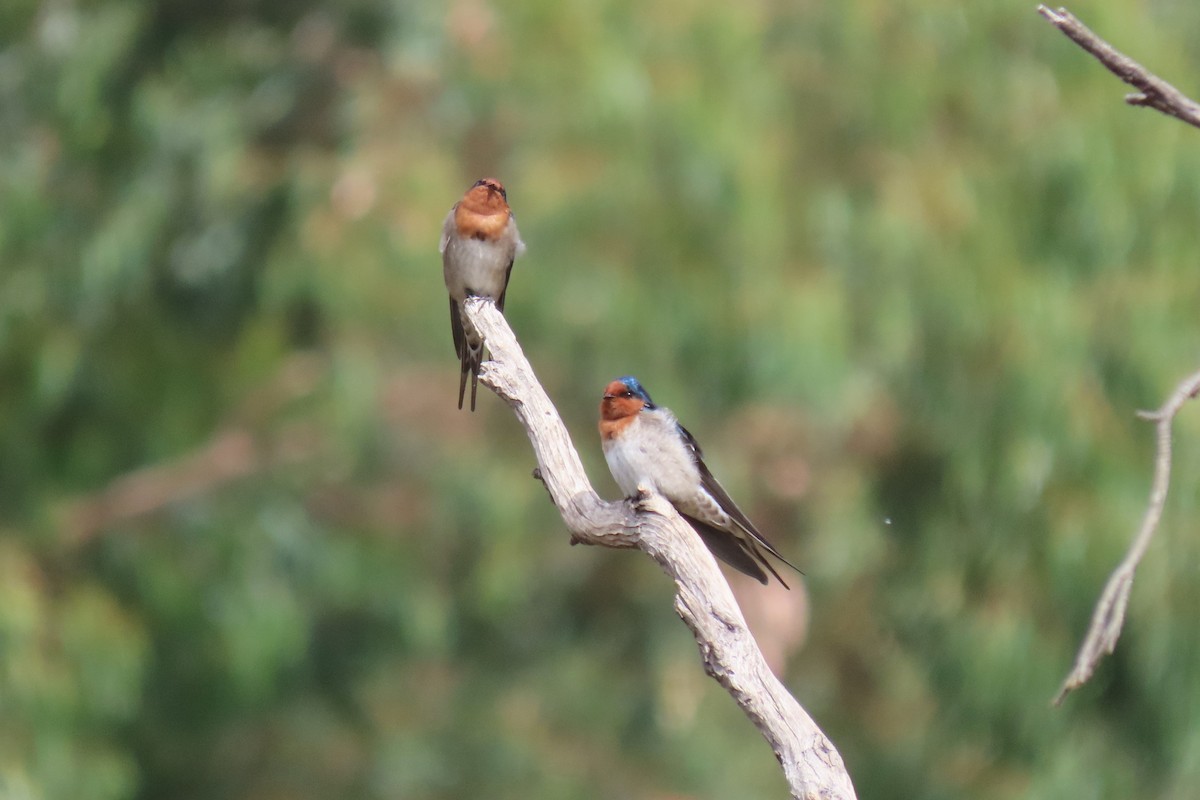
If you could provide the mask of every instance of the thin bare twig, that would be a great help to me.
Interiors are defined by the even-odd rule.
[[[1139,417],[1156,422],[1157,453],[1150,500],[1139,529],[1125,557],[1111,575],[1097,603],[1088,632],[1082,644],[1073,669],[1064,682],[1053,702],[1058,706],[1068,693],[1088,681],[1099,661],[1114,650],[1121,632],[1135,572],[1159,524],[1168,492],[1171,463],[1171,427],[1174,418],[1184,403],[1200,394],[1200,371],[1182,381],[1163,406],[1155,412],[1139,412]]]
[[[1139,412],[1139,416],[1156,422],[1157,452],[1151,497],[1140,527],[1125,557],[1111,575],[1094,610],[1092,621],[1072,669],[1053,701],[1058,706],[1068,693],[1090,680],[1099,661],[1114,650],[1121,632],[1135,572],[1160,521],[1168,491],[1171,462],[1171,426],[1174,417],[1184,403],[1200,393],[1200,371],[1183,381],[1164,405],[1157,412]],[[1126,96],[1127,104],[1152,108],[1200,129],[1200,105],[1104,41],[1064,8],[1052,9],[1039,4],[1038,12],[1078,45],[1091,54],[1121,80],[1139,90]]]
[[[1200,129],[1200,104],[1192,100],[1169,83],[1159,78],[1100,38],[1065,8],[1052,9],[1040,4],[1036,10],[1073,41],[1100,61],[1106,68],[1120,79],[1139,90],[1126,96],[1125,101],[1130,105],[1150,107]]]
[[[168,506],[206,494],[241,479],[271,469],[313,460],[325,444],[318,430],[309,424],[295,423],[280,426],[270,435],[261,435],[262,421],[271,419],[288,404],[313,392],[326,372],[321,361],[309,356],[298,355],[288,358],[279,370],[248,396],[231,422],[217,431],[210,440],[190,452],[119,475],[98,491],[64,501],[56,510],[65,545],[80,546],[110,527],[159,511]]]
[[[64,543],[74,546],[82,545],[110,527],[159,511],[168,506],[200,496],[265,470],[311,460],[319,452],[321,441],[320,434],[309,426],[292,425],[270,441],[259,441],[250,430],[243,428],[222,430],[200,448],[169,461],[148,466],[120,476],[99,491],[67,502],[59,509]]]
[[[510,405],[527,432],[538,462],[538,474],[572,536],[572,542],[644,550],[677,582],[675,610],[694,633],[706,669],[730,694],[769,743],[782,766],[792,797],[808,800],[852,800],[856,796],[849,776],[834,746],[771,671],[753,639],[729,587],[711,554],[671,505],[660,496],[651,494],[634,503],[603,501],[592,488],[561,419],[524,356],[511,329],[490,299],[470,298],[462,309],[485,340],[492,359],[484,364],[479,380]]]

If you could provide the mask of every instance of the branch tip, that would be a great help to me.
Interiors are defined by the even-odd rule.
[[[1041,4],[1036,10],[1065,35],[1095,58],[1107,69],[1120,79],[1139,91],[1125,97],[1125,103],[1138,107],[1148,107],[1175,118],[1200,129],[1200,105],[1177,89],[1110,45],[1064,8],[1052,10]]]
[[[1095,607],[1087,633],[1079,649],[1074,666],[1053,701],[1054,706],[1060,705],[1068,693],[1086,683],[1092,676],[1096,667],[1105,655],[1114,652],[1122,630],[1136,570],[1161,520],[1167,497],[1171,466],[1171,423],[1184,402],[1200,394],[1200,372],[1196,372],[1181,381],[1161,408],[1156,411],[1138,410],[1137,417],[1156,422],[1157,446],[1150,498],[1138,529],[1124,557],[1109,577]]]
[[[1061,19],[1061,15],[1066,10],[1060,7],[1057,11],[1051,9],[1043,4],[1039,4],[1036,9],[1038,13],[1053,23],[1058,24]]]

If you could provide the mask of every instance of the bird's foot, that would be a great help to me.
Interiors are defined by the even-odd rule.
[[[651,491],[643,487],[639,487],[637,493],[628,498],[628,500],[635,511],[640,512],[645,512],[649,510],[649,506],[653,495]]]

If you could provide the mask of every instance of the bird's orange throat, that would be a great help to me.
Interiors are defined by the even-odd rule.
[[[638,414],[644,406],[643,401],[635,397],[631,398],[616,396],[607,393],[600,405],[600,418],[599,429],[603,440],[610,440],[618,436],[630,425],[636,420]]]
[[[599,425],[599,430],[601,435],[602,441],[610,441],[620,437],[628,426],[632,424],[636,418],[635,415],[614,420],[601,419]]]
[[[489,190],[487,186],[478,186],[471,189],[455,208],[454,220],[459,235],[463,237],[490,240],[497,238],[503,233],[510,217],[510,209],[503,197],[497,192]]]

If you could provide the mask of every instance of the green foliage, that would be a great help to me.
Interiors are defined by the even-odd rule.
[[[670,586],[649,561],[628,553],[573,548],[538,484],[524,433],[490,395],[475,416],[454,410],[456,379],[436,243],[443,214],[471,181],[487,173],[505,181],[530,251],[515,268],[506,312],[603,492],[615,495],[592,431],[600,388],[632,372],[699,437],[732,493],[807,576],[794,593],[738,586],[754,627],[793,690],[840,746],[862,798],[1189,798],[1200,765],[1196,543],[1184,534],[1197,513],[1200,421],[1185,408],[1165,524],[1135,586],[1126,636],[1094,681],[1058,711],[1048,708],[1106,577],[1139,519],[1151,477],[1151,429],[1134,418],[1193,369],[1200,156],[1195,130],[1120,102],[1124,88],[1025,6],[864,0],[851,4],[558,2],[415,4],[93,0],[87,3],[5,3],[0,14],[0,798],[780,797],[784,783],[766,745],[700,667],[691,637],[670,611]],[[1086,22],[1185,90],[1200,65],[1183,44],[1200,19],[1193,3],[1111,4],[1087,10]]]

